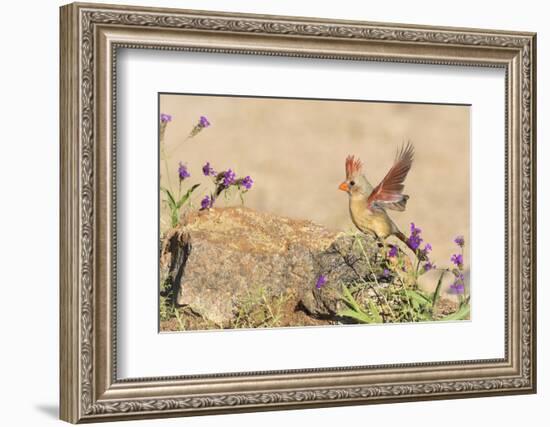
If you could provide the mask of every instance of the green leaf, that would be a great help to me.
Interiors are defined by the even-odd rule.
[[[372,314],[373,320],[376,323],[383,323],[383,320],[377,307],[371,299],[370,298],[368,302],[369,308]]]
[[[346,286],[342,286],[343,296],[344,301],[350,308],[343,310],[338,313],[340,316],[352,318],[362,323],[382,323],[383,321],[378,309],[372,300],[369,299],[368,303],[371,314],[367,312],[361,307],[352,294]]]
[[[176,206],[179,209],[189,198],[195,189],[199,187],[201,185],[199,184],[194,184],[181,198],[177,203]]]
[[[414,302],[415,302],[420,305],[426,305],[431,303],[431,300],[420,292],[412,290],[407,290],[406,292],[408,297]]]
[[[167,196],[167,201],[169,205],[170,209],[174,209],[176,207],[176,203],[174,198],[168,189],[161,187],[161,189]]]
[[[433,320],[432,316],[429,314],[425,312],[419,312],[421,313],[417,313],[417,314],[421,321],[422,320]]]
[[[171,211],[171,223],[172,227],[176,227],[178,225],[179,219],[179,210],[176,208]]]
[[[362,309],[353,296],[349,290],[345,285],[342,286],[343,292],[343,296],[346,303],[353,309],[358,312],[362,311]]]
[[[348,317],[356,320],[360,322],[361,323],[373,323],[373,320],[369,317],[367,313],[361,311],[359,312],[355,311],[351,309],[345,309],[339,312],[338,311],[338,315],[342,317]]]
[[[470,313],[470,308],[469,304],[462,304],[456,312],[442,318],[439,320],[462,320],[467,319]]]

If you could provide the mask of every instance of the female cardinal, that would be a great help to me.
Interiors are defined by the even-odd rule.
[[[383,241],[390,235],[394,235],[410,247],[407,238],[397,227],[387,214],[386,209],[404,211],[409,196],[402,193],[404,187],[403,183],[412,165],[414,151],[412,145],[409,143],[397,152],[394,164],[380,183],[374,189],[362,173],[362,162],[353,156],[347,156],[345,166],[346,180],[340,184],[339,189],[348,193],[349,197],[349,209],[352,221],[359,230],[364,233],[371,233]]]

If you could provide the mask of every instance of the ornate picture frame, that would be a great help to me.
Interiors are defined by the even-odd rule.
[[[536,392],[536,34],[530,33],[329,20],[76,3],[61,7],[60,137],[61,141],[60,268],[60,418],[71,423],[286,409],[529,393]],[[503,68],[506,74],[505,101],[505,231],[505,330],[504,357],[499,359],[352,367],[318,368],[283,371],[228,373],[189,376],[121,379],[117,378],[116,207],[116,61],[118,48],[184,51],[425,64]]]

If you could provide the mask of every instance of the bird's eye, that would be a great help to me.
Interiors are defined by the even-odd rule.
[[[352,181],[350,181],[350,185],[353,186],[355,185],[355,183],[352,179]]]

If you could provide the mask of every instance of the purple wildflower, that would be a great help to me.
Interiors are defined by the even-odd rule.
[[[410,226],[411,235],[408,239],[408,244],[410,248],[414,251],[416,251],[420,246],[423,240],[420,236],[421,230],[421,229],[416,227],[414,223],[411,223]],[[430,244],[430,248],[431,250],[431,246]]]
[[[397,256],[398,254],[398,250],[397,246],[393,245],[392,244],[388,253],[388,256],[392,258]]]
[[[160,121],[163,123],[167,123],[172,121],[172,116],[168,114],[164,113],[161,113],[160,116]]]
[[[191,176],[188,170],[186,165],[181,162],[179,164],[178,170],[178,174],[180,181],[190,177]]]
[[[427,261],[428,261],[428,254],[432,251],[432,247],[431,244],[427,243],[424,248],[418,251],[419,256],[422,260]]]
[[[415,251],[419,248],[423,240],[419,235],[411,235],[408,239],[408,243],[410,248]]]
[[[423,267],[425,272],[427,272],[435,268],[437,266],[430,261],[429,261],[425,263]]]
[[[420,234],[422,230],[420,228],[416,227],[414,223],[411,223],[410,225],[410,229],[411,235],[418,235]]]
[[[456,294],[463,294],[464,292],[464,284],[458,280],[456,280],[450,287],[451,291]]]
[[[236,174],[235,173],[232,169],[228,169],[227,171],[223,172],[223,186],[227,188],[231,185],[235,183]]]
[[[451,292],[458,294],[463,294],[465,289],[464,284],[464,275],[462,272],[454,270],[453,273],[455,275],[455,279],[451,286],[450,285]]]
[[[202,169],[204,176],[213,176],[217,174],[211,166],[209,162],[207,162],[202,168]]]
[[[324,275],[320,275],[317,280],[316,284],[316,288],[319,289],[321,289],[327,282],[327,277]]]
[[[463,258],[462,254],[453,254],[451,258],[451,262],[453,262],[457,267],[461,267],[463,264]]]
[[[210,126],[211,124],[208,119],[204,116],[200,116],[199,120],[198,121],[194,126],[190,133],[188,138],[190,138],[194,137],[198,134],[204,129]]]
[[[464,238],[461,234],[454,239],[454,241],[459,247],[463,247],[465,242]]]
[[[241,180],[241,184],[246,190],[250,190],[254,182],[250,176],[247,176]]]
[[[201,207],[203,210],[206,209],[211,208],[213,204],[213,200],[210,196],[206,195],[201,201]]]
[[[386,268],[384,268],[382,276],[385,278],[388,278],[390,275],[390,270]]]

